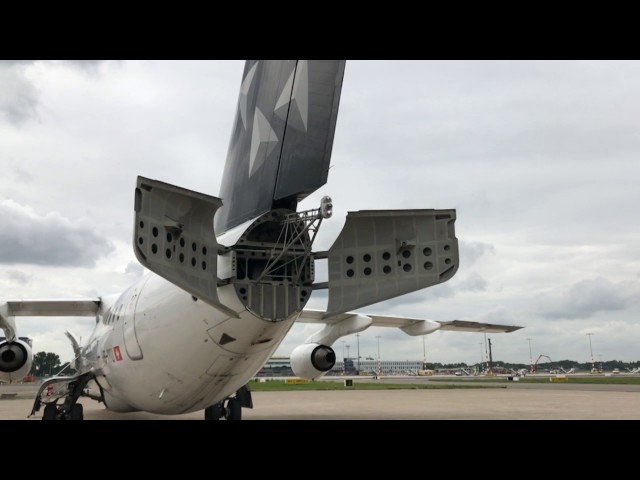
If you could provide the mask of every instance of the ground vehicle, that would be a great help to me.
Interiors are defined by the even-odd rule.
[[[548,362],[552,362],[551,358],[549,356],[541,354],[532,365],[531,368],[531,373],[536,373],[537,363],[538,365],[539,360],[543,357],[547,358],[550,361]]]

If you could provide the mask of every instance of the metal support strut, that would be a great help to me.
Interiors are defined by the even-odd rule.
[[[295,269],[295,277],[294,282],[298,282],[302,273],[300,266],[304,265],[306,260],[311,254],[311,248],[323,219],[332,217],[332,213],[333,205],[330,197],[326,196],[321,199],[321,205],[318,209],[314,209],[298,212],[294,212],[285,216],[283,223],[284,228],[281,231],[276,243],[277,247],[272,248],[269,257],[268,263],[261,274],[256,281],[258,284],[265,277],[272,275],[276,269],[281,269],[285,266],[293,262]],[[311,232],[310,238],[310,242],[303,242],[304,251],[294,250],[293,248],[297,243],[307,232]],[[278,264],[279,261],[288,252],[292,258],[283,264]]]

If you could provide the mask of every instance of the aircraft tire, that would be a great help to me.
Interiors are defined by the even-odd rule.
[[[71,420],[83,420],[83,405],[77,403],[72,406],[70,411],[69,418]]]
[[[205,420],[209,421],[218,420],[223,416],[224,411],[221,403],[219,403],[210,406],[210,407],[205,408],[204,414],[205,416]]]
[[[226,411],[226,415],[225,416],[227,420],[241,420],[242,408],[239,400],[235,398],[232,398],[228,400]]]
[[[43,413],[42,420],[56,420],[57,418],[57,406],[54,404],[49,404],[45,405]]]

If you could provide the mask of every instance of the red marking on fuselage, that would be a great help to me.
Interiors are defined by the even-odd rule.
[[[116,346],[112,348],[115,356],[115,360],[118,361],[122,361],[122,359],[123,359],[121,354],[120,347],[118,346]]]

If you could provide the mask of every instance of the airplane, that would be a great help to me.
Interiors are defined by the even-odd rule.
[[[570,368],[569,370],[565,370],[565,369],[561,367],[557,367],[562,371],[563,374],[571,374],[576,372],[576,368],[574,367]]]
[[[510,332],[523,327],[458,320],[442,321],[358,313],[354,310],[447,281],[457,272],[459,260],[455,209],[371,210],[348,212],[343,229],[328,251],[313,252],[312,245],[321,223],[332,216],[332,200],[325,196],[317,209],[297,211],[297,203],[326,183],[346,62],[342,60],[302,60],[280,61],[248,60],[244,67],[236,116],[218,198],[138,175],[134,192],[133,247],[137,260],[151,272],[120,294],[82,299],[0,300],[0,323],[7,340],[0,344],[0,379],[16,382],[30,371],[33,356],[30,346],[17,337],[15,316],[95,316],[95,328],[83,344],[66,331],[74,351],[73,374],[46,379],[40,386],[31,413],[32,417],[44,406],[42,420],[82,420],[84,415],[80,397],[89,396],[116,412],[144,411],[161,414],[177,414],[204,410],[205,420],[241,420],[243,408],[254,408],[248,383],[273,354],[296,321],[323,324],[323,328],[291,352],[291,367],[299,378],[318,379],[333,367],[337,358],[331,346],[339,338],[376,326],[399,328],[409,335],[426,335],[438,330]],[[304,309],[311,295],[317,289],[328,289],[328,303],[325,311]],[[328,259],[328,281],[315,283],[314,266],[318,259]],[[100,393],[91,395],[88,385],[94,381]]]

